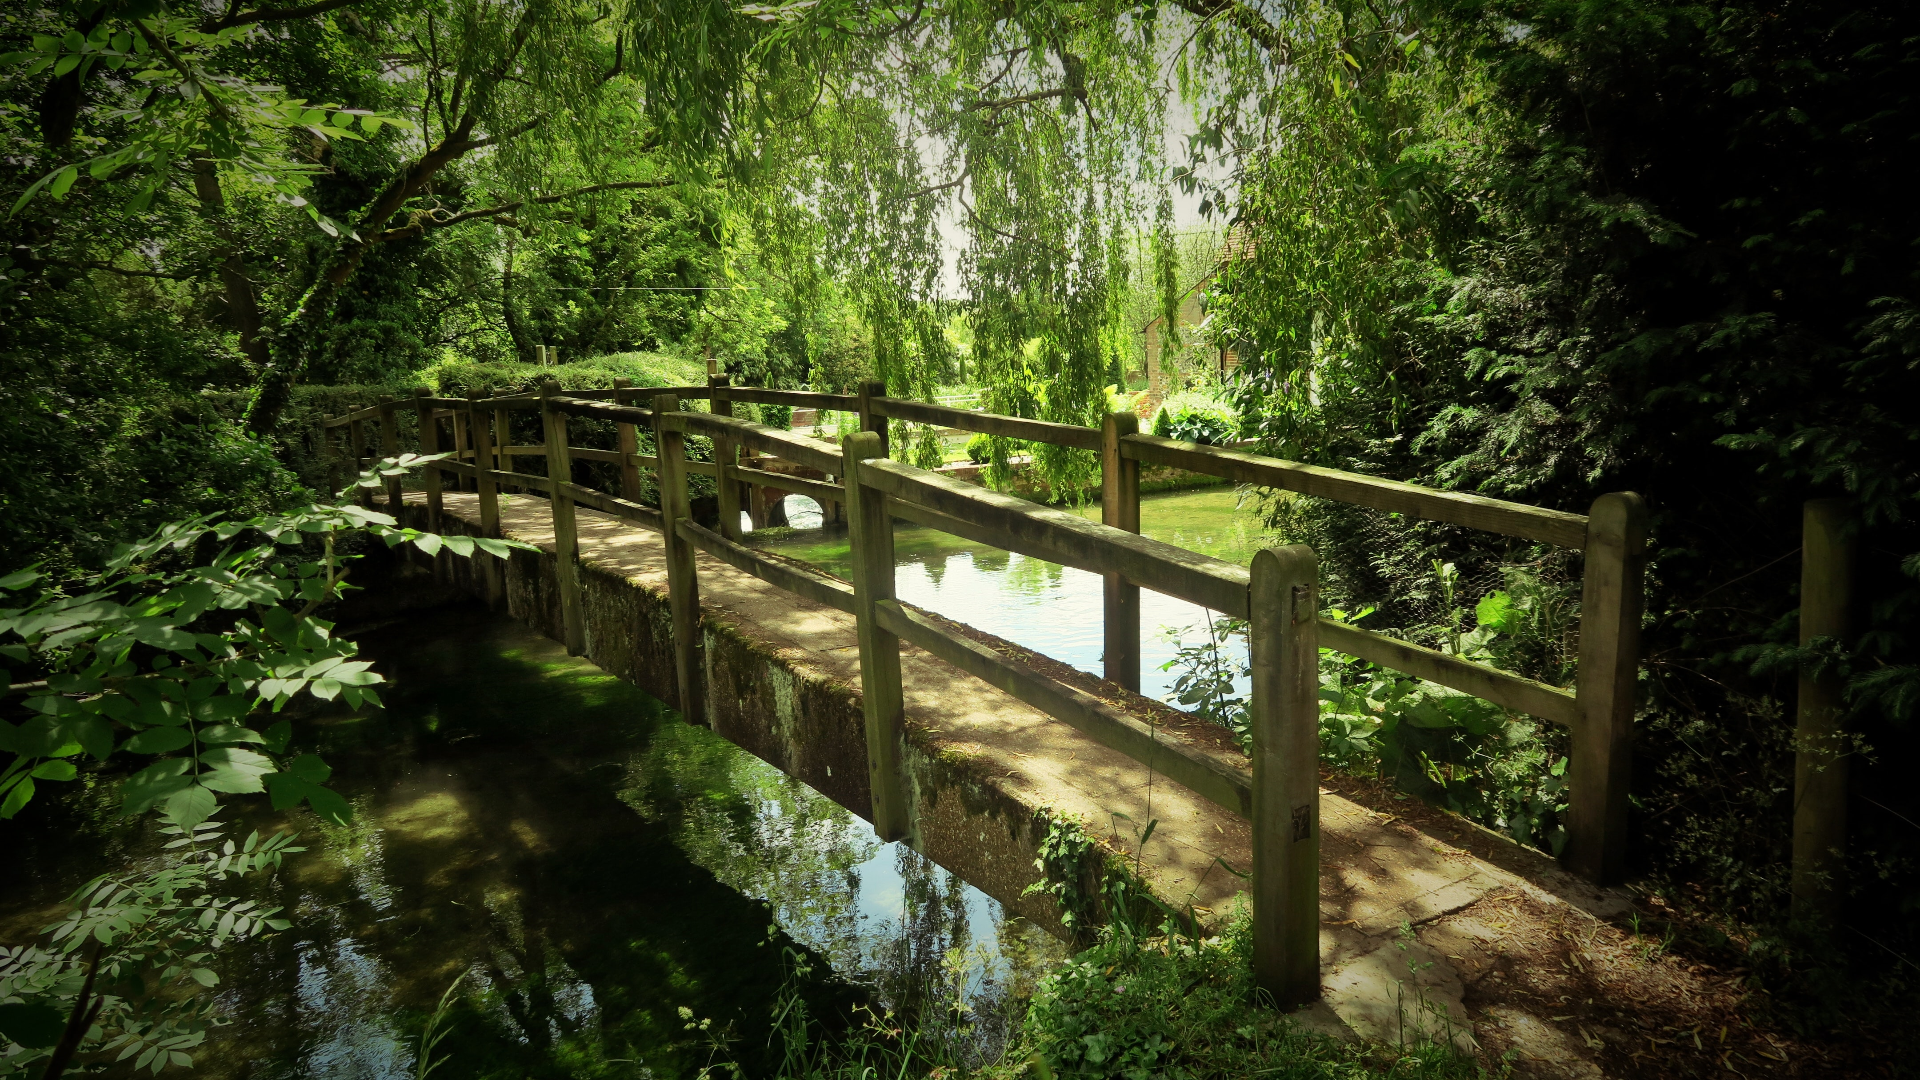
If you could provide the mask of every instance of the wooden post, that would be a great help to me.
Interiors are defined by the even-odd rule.
[[[1139,588],[1117,572],[1104,574],[1104,678],[1137,693],[1140,687],[1140,609]],[[1121,438],[1138,432],[1138,416],[1128,411],[1109,413],[1102,422],[1102,523],[1136,534],[1140,531],[1139,463],[1121,455]]]
[[[1601,886],[1617,883],[1626,875],[1626,837],[1639,652],[1647,510],[1641,496],[1628,492],[1603,495],[1592,504],[1587,531],[1577,689],[1582,721],[1572,730],[1569,767],[1570,797],[1564,862],[1571,871]]]
[[[334,415],[330,413],[323,413],[322,425],[320,430],[323,455],[326,464],[328,495],[330,500],[337,499],[340,493],[339,477],[340,471],[340,456],[336,441],[333,427],[329,426]]]
[[[470,427],[474,422],[483,422],[470,407],[466,415],[455,415],[450,423],[453,433],[454,460],[464,462],[471,460],[478,467],[484,468],[487,464],[479,462],[477,456],[471,455],[472,443],[470,432]],[[465,478],[456,476],[454,480],[455,490],[477,490],[477,484],[469,485]],[[470,400],[475,396],[468,394]]]
[[[378,400],[381,447],[380,457],[392,458],[400,455],[396,419],[396,403],[391,395],[382,395]],[[397,519],[401,514],[403,503],[403,478],[398,475],[386,478],[386,512]]]
[[[732,469],[738,464],[739,448],[733,440],[715,437],[713,441],[720,532],[728,539],[738,543],[742,538],[740,484]],[[707,378],[711,396],[710,412],[716,416],[733,417],[733,405],[728,392],[730,381],[727,375],[715,374]]]
[[[686,722],[705,726],[710,724],[704,708],[704,671],[698,578],[693,545],[678,533],[679,522],[691,520],[683,433],[665,429],[664,419],[681,408],[676,394],[658,394],[653,399],[657,472],[668,569],[668,580],[679,707]]]
[[[1292,545],[1255,553],[1249,590],[1253,791],[1252,840],[1253,963],[1256,985],[1284,1010],[1319,997],[1319,849],[1317,557],[1309,546]]]
[[[509,453],[509,448],[512,444],[511,433],[511,411],[502,408],[494,410],[494,425],[492,430],[494,454],[496,459],[496,468],[502,472],[513,471],[516,463],[514,454]]]
[[[570,655],[582,655],[586,649],[582,595],[577,558],[577,531],[574,502],[566,489],[572,478],[566,414],[552,408],[549,400],[562,392],[557,380],[548,379],[541,386],[543,428],[548,478],[551,484],[550,505],[556,549],[557,582],[561,601],[564,642]]]
[[[637,502],[642,498],[640,475],[637,461],[638,449],[636,425],[629,423],[616,423],[617,449],[622,458],[619,467],[620,492],[622,498]],[[615,391],[623,391],[632,388],[632,379],[621,377],[613,380]],[[615,393],[615,404],[629,404],[629,394]]]
[[[872,409],[872,399],[886,396],[886,384],[873,379],[859,383],[857,392],[861,431],[877,433],[880,438],[881,451],[875,457],[890,458],[890,438],[887,418],[879,415]]]
[[[1836,672],[1802,672],[1798,685],[1792,865],[1792,914],[1797,918],[1834,919],[1842,895],[1835,885],[1845,860],[1850,742],[1841,724],[1845,713],[1843,680]],[[1799,642],[1803,648],[1822,638],[1846,640],[1851,635],[1850,616],[1855,541],[1849,532],[1852,504],[1848,499],[1809,500],[1804,506]]]
[[[904,768],[905,752],[904,697],[898,637],[880,628],[874,612],[877,601],[895,599],[894,548],[891,518],[883,492],[863,486],[863,461],[885,457],[885,448],[877,432],[850,433],[842,442],[850,531],[851,555],[869,772],[873,827],[883,841],[907,839],[912,832],[911,807]]]
[[[351,449],[351,463],[349,484],[354,485],[354,503],[370,510],[373,506],[371,489],[358,487],[358,480],[364,470],[361,459],[366,446],[365,437],[364,419],[356,417],[348,425],[348,439]]]
[[[427,401],[431,391],[425,387],[418,387],[415,391],[419,446],[422,455],[433,455],[439,453],[439,431],[433,408]],[[436,533],[441,532],[442,494],[441,473],[436,465],[430,465],[423,470],[423,480],[427,510],[427,530]],[[440,564],[437,558],[433,560],[437,571]]]
[[[489,434],[487,413],[477,406],[478,393],[470,391],[464,417],[456,419],[456,428],[462,419],[467,426],[474,451],[475,481],[480,518],[481,536],[498,539],[502,534],[497,484],[490,466],[492,441]],[[476,559],[480,566],[486,598],[490,606],[498,607],[504,600],[504,570],[499,559],[490,558]]]

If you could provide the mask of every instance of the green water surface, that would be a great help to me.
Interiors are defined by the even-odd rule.
[[[222,954],[219,1000],[235,1021],[202,1050],[194,1076],[344,1080],[413,1077],[418,1033],[441,993],[458,979],[462,988],[436,1077],[682,1077],[729,1059],[762,1076],[779,1053],[769,1040],[769,1015],[782,1000],[801,999],[832,1028],[858,1004],[911,1006],[947,995],[973,1003],[982,1053],[1004,1037],[1010,1001],[1062,952],[1044,933],[1002,916],[999,905],[905,848],[880,843],[862,821],[636,690],[507,619],[471,606],[363,636],[364,649],[390,681],[384,709],[320,714],[297,725],[355,808],[352,825],[337,828],[303,812],[275,815],[258,800],[232,798],[228,815],[249,828],[295,827],[308,847],[261,887],[261,900],[285,907],[294,929]],[[0,828],[9,864],[26,872],[0,885],[0,942],[22,942],[57,913],[57,899],[95,873],[158,859],[153,821],[125,823],[113,816],[110,785],[94,780]],[[690,1032],[682,1008],[710,1026]]]

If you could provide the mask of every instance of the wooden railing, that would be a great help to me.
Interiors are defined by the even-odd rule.
[[[1571,728],[1568,866],[1596,883],[1616,881],[1624,870],[1628,771],[1641,604],[1645,508],[1631,492],[1603,495],[1585,516],[1139,434],[1136,416],[1116,412],[1097,430],[889,398],[875,382],[849,396],[729,386],[720,376],[706,386],[563,392],[550,382],[539,396],[391,401],[326,421],[328,432],[345,431],[357,473],[371,422],[379,426],[380,454],[397,453],[397,412],[417,412],[422,453],[441,451],[440,422],[449,422],[456,457],[425,470],[429,521],[437,528],[443,472],[476,485],[483,532],[498,535],[500,486],[543,492],[551,502],[566,645],[576,655],[586,649],[573,508],[581,504],[664,534],[680,709],[690,720],[704,717],[697,550],[780,588],[853,615],[857,622],[874,825],[884,839],[911,838],[915,829],[904,771],[904,700],[898,644],[909,642],[1145,764],[1252,822],[1255,960],[1257,980],[1284,1005],[1318,994],[1318,665],[1324,646]],[[1585,564],[1578,679],[1572,691],[1318,616],[1316,555],[1303,544],[1261,551],[1247,568],[1139,536],[1139,467],[1144,461],[1583,551]],[[892,522],[896,518],[1104,576],[1106,679],[1136,691],[1139,685],[1139,589],[1143,586],[1250,622],[1253,761],[1169,741],[1121,710],[978,644],[895,596]],[[1098,452],[1103,463],[1101,524],[888,459],[888,419],[978,431]],[[740,543],[740,485],[762,485],[845,505],[851,534],[852,583],[776,560]],[[732,416],[735,401],[857,412],[861,430],[838,445]],[[715,475],[720,490],[718,531],[692,519],[687,475]],[[569,417],[611,420],[619,442],[614,452],[568,445]],[[573,459],[608,461],[620,470],[618,497],[571,481]],[[515,409],[541,412],[543,446],[499,446]],[[743,450],[765,454],[821,473],[817,481],[741,464]],[[694,434],[713,440],[713,463],[687,460],[684,440]],[[643,467],[657,476],[659,510],[638,502]],[[546,476],[516,472],[513,457],[545,455]],[[653,431],[655,456],[636,452],[642,425]],[[387,484],[387,504],[397,513],[402,495],[397,479]],[[708,412],[684,410],[686,400],[709,400]]]

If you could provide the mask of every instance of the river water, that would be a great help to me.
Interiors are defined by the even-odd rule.
[[[355,809],[352,825],[337,828],[303,812],[271,814],[260,799],[229,798],[242,828],[294,826],[306,847],[260,890],[263,902],[285,906],[294,929],[224,955],[220,1002],[236,1020],[199,1053],[198,1077],[394,1080],[415,1075],[418,1031],[449,983],[462,981],[439,1080],[467,1077],[683,1077],[715,1061],[737,1060],[761,1076],[780,1055],[768,1028],[775,1007],[801,1001],[830,1028],[848,1023],[856,1006],[965,1003],[981,1052],[1005,1038],[1010,1003],[1064,952],[1044,931],[1005,916],[998,903],[900,845],[881,843],[862,820],[518,623],[476,607],[456,609],[362,636],[363,649],[390,681],[384,709],[322,712],[298,723]],[[108,784],[81,783],[0,825],[0,858],[24,872],[0,884],[0,943],[22,943],[57,915],[59,898],[96,873],[159,862],[153,820],[129,826],[116,817]],[[689,1033],[681,1008],[710,1026]]]
[[[1101,576],[965,540],[935,530],[896,520],[896,593],[904,601],[981,629],[1093,674],[1102,675],[1104,595]],[[1256,517],[1232,486],[1143,496],[1141,503],[1142,535],[1245,566],[1267,541]],[[1208,624],[1219,615],[1187,601],[1144,589],[1141,593],[1141,693],[1168,700],[1179,672],[1163,670],[1181,646],[1206,643]],[[844,578],[850,575],[849,545],[844,529],[821,531],[818,504],[799,495],[788,499],[788,517],[797,529],[752,543],[813,564]],[[1245,661],[1245,639],[1230,638],[1220,646],[1231,658]],[[1079,509],[1081,516],[1099,521],[1097,505]],[[1249,693],[1248,679],[1239,680],[1240,693]]]

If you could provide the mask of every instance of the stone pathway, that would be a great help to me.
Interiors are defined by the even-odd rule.
[[[1302,1014],[1302,1021],[1329,1033],[1387,1043],[1429,1038],[1449,1039],[1469,1051],[1497,1032],[1501,1047],[1532,1047],[1542,1059],[1567,1064],[1585,1059],[1546,1018],[1515,1009],[1469,1015],[1464,987],[1500,954],[1501,935],[1460,914],[1517,899],[1575,925],[1593,925],[1628,908],[1624,892],[1595,890],[1561,871],[1551,860],[1458,821],[1446,840],[1323,788],[1321,889],[1323,1000]],[[1239,900],[1244,882],[1219,864],[1245,869],[1250,863],[1248,823],[1055,720],[909,646],[902,659],[909,719],[954,755],[993,763],[991,782],[1079,820],[1113,850],[1139,862],[1142,874],[1165,901],[1217,917]],[[705,615],[775,649],[796,671],[824,674],[858,686],[856,630],[851,615],[810,603],[701,554],[698,561]],[[581,559],[643,588],[665,591],[664,551],[660,536],[582,507],[578,510]],[[537,496],[504,497],[501,522],[507,535],[552,551],[548,504]],[[474,524],[479,519],[475,495],[448,492],[445,510]],[[1159,822],[1144,852],[1134,852],[1135,825]],[[1590,1062],[1587,1069],[1541,1075],[1601,1076]]]

